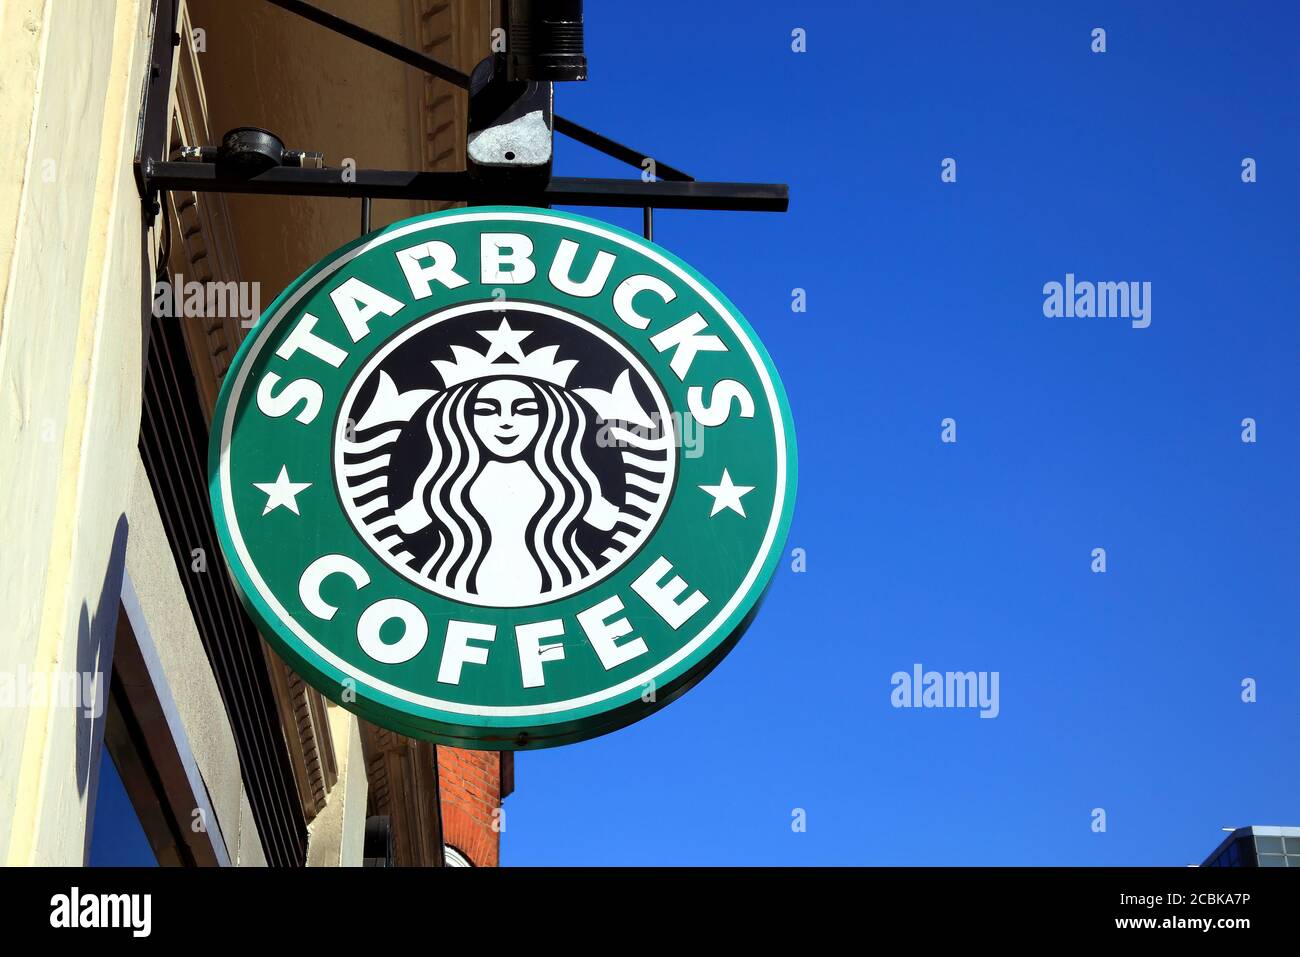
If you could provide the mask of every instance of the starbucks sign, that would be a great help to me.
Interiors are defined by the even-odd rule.
[[[594,736],[637,720],[680,694],[718,663],[749,623],[779,561],[792,512],[796,474],[794,435],[783,388],[762,345],[730,302],[689,266],[633,234],[581,217],[541,210],[492,207],[443,212],[397,223],[339,250],[295,281],[268,310],[227,373],[213,423],[210,468],[212,507],[227,563],[262,632],[290,664],[321,691],[375,723],[418,737],[476,748],[542,747]]]

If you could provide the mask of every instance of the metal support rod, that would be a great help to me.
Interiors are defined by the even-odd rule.
[[[659,179],[678,181],[690,181],[694,178],[686,173],[671,166],[621,144],[557,114],[554,118],[554,127],[555,131],[637,168],[645,170],[644,161],[650,158],[654,163],[654,173]]]
[[[788,208],[788,187],[783,184],[728,183],[556,177],[543,186],[504,185],[488,188],[464,172],[358,169],[350,181],[344,181],[340,169],[277,167],[248,178],[221,171],[217,164],[182,162],[154,163],[149,178],[151,188],[156,189],[279,195],[306,195],[360,198],[456,201],[472,200],[535,206],[581,206],[737,210],[783,212]]]
[[[361,236],[364,236],[371,232],[371,209],[372,199],[368,196],[362,197],[361,212]]]
[[[469,89],[469,75],[342,18],[300,0],[264,0],[269,3],[349,38],[368,47],[464,89]]]
[[[469,89],[469,76],[428,56],[301,0],[263,0],[271,4],[349,38],[361,44],[464,89]],[[648,154],[621,144],[557,114],[554,118],[555,131],[640,169]],[[656,159],[656,174],[660,179],[690,181],[692,176]]]
[[[643,210],[643,236],[648,241],[653,241],[653,207],[645,207]]]

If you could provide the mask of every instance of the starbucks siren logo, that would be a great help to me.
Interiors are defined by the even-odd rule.
[[[570,594],[607,575],[634,553],[661,516],[673,480],[676,452],[663,393],[633,355],[581,319],[541,305],[512,307],[506,314],[472,304],[418,322],[374,358],[345,402],[335,457],[336,476],[348,516],[369,546],[401,573],[437,594],[468,602],[499,606],[528,605]],[[578,386],[580,359],[558,358],[561,347],[577,355],[605,352],[596,374],[618,371],[608,387]],[[599,424],[618,423],[622,447],[600,447]],[[484,351],[447,341],[467,329],[482,338]],[[560,340],[528,350],[526,340],[541,334]],[[429,358],[438,343],[451,358]],[[363,413],[354,417],[362,392],[368,396]],[[644,408],[640,396],[651,395],[653,414]],[[636,432],[659,423],[659,429],[649,436]],[[413,383],[399,391],[397,380]]]
[[[268,639],[309,682],[370,720],[411,735],[478,748],[544,747],[600,734],[641,717],[680,694],[715,665],[744,630],[777,564],[794,500],[794,443],[783,392],[767,357],[735,309],[689,268],[631,234],[580,217],[535,210],[487,208],[444,212],[395,224],[334,254],[295,282],[270,308],[227,374],[214,423],[211,465],[214,512],[225,555],[246,603]],[[702,430],[701,455],[681,456],[681,434],[685,425]]]

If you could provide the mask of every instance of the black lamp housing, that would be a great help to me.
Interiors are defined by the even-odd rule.
[[[506,77],[509,81],[582,81],[587,79],[587,60],[585,54],[583,8],[582,0],[502,0],[507,32]]]

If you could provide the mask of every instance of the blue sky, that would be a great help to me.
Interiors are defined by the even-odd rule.
[[[669,3],[588,5],[589,82],[558,87],[557,110],[705,179],[789,182],[789,214],[659,212],[655,237],[714,281],[742,308],[774,357],[792,400],[800,447],[800,494],[790,545],[807,549],[807,573],[780,572],[757,622],[720,668],[677,703],[639,724],[591,742],[519,756],[502,849],[504,864],[1172,864],[1198,863],[1220,840],[1220,825],[1300,824],[1295,736],[1300,723],[1300,524],[1296,373],[1300,201],[1295,6],[1288,4]],[[919,662],[928,669],[1000,672],[1001,715],[982,721],[974,711],[892,709],[890,676]],[[1043,317],[1043,285],[1070,272],[1080,280],[1151,282],[1151,323]],[[623,175],[627,168],[561,140],[556,171],[566,175]],[[611,221],[639,230],[639,213],[598,211]],[[807,289],[808,312],[791,313],[792,288]],[[1241,442],[1242,418],[1258,420],[1258,442]],[[957,443],[940,442],[942,418],[957,420]],[[1241,182],[1242,158],[1257,160],[1258,183]],[[1093,548],[1107,549],[1107,573],[1090,572]],[[957,183],[939,181],[944,157],[957,160]],[[1092,28],[1107,30],[1107,52],[1090,52]],[[1244,677],[1258,681],[1258,702],[1241,702]],[[807,53],[790,51],[794,27],[807,30]],[[793,809],[806,810],[807,832],[791,831]],[[1097,807],[1106,809],[1106,833],[1091,830]]]
[[[757,622],[728,658],[687,696],[645,721],[595,741],[520,755],[502,843],[504,864],[983,864],[1182,865],[1199,861],[1219,842],[1221,825],[1300,824],[1296,731],[1300,724],[1300,528],[1297,390],[1300,223],[1296,6],[1283,3],[706,3],[669,0],[656,4],[587,4],[591,81],[557,88],[558,111],[705,179],[789,182],[790,213],[659,212],[655,238],[706,274],[746,313],[781,369],[794,411],[800,450],[800,495],[789,546],[807,550],[807,572],[780,571]],[[890,707],[891,676],[918,663],[927,669],[1000,672],[1000,715]],[[1151,282],[1151,324],[1043,317],[1043,283],[1078,280]],[[635,175],[635,171],[557,137],[559,175]],[[639,231],[640,212],[579,210]],[[1242,158],[1258,161],[1258,183],[1241,182]],[[1258,442],[1241,442],[1242,418],[1257,419]],[[943,418],[957,420],[957,443],[939,441]],[[1090,52],[1092,28],[1107,30],[1107,52]],[[1242,679],[1258,681],[1258,702],[1241,702]],[[808,312],[791,312],[792,289],[807,290]],[[807,53],[790,51],[793,28],[807,30]],[[1095,547],[1107,549],[1107,573],[1090,572]],[[957,182],[940,182],[943,158],[957,160]],[[1106,809],[1106,833],[1092,832],[1093,808]],[[794,809],[806,812],[807,832],[791,830]]]

